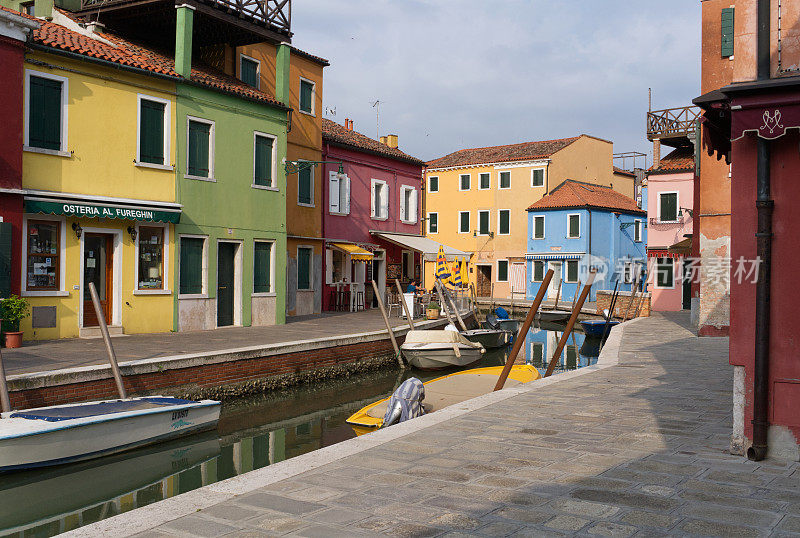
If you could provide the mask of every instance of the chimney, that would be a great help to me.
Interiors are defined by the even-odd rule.
[[[276,99],[284,105],[289,106],[290,78],[291,46],[287,43],[280,43],[276,50],[276,69],[275,73],[276,89]]]
[[[345,121],[345,128],[348,130],[352,131],[353,129],[353,120],[346,118]]]
[[[660,163],[661,144],[660,139],[653,139],[653,167],[658,167]]]
[[[94,34],[104,34],[106,29],[105,25],[97,21],[92,21],[87,23],[86,24],[86,28]]]
[[[175,44],[175,71],[184,78],[190,78],[191,73],[192,57],[193,16],[195,8],[187,4],[181,4],[175,6],[177,14],[176,21]]]
[[[386,140],[385,144],[391,148],[397,149],[398,145],[398,136],[394,134],[390,134],[385,137],[384,137]]]
[[[388,145],[387,138],[387,136],[381,136],[380,139],[379,139],[382,144],[387,145]]]

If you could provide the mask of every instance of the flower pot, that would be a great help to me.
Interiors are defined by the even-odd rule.
[[[23,331],[9,332],[8,330],[5,334],[5,346],[8,348],[18,348],[22,346],[23,336]]]
[[[440,314],[440,310],[438,309],[427,309],[426,312],[426,319],[430,320],[434,320],[439,319]]]

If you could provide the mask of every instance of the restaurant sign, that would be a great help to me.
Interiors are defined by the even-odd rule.
[[[25,199],[25,212],[30,213],[39,213],[72,216],[77,217],[122,219],[151,222],[178,223],[180,218],[180,210],[166,210],[162,208],[154,208],[118,205],[106,205],[70,202],[65,202]]]

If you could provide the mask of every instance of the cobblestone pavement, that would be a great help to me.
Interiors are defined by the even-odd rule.
[[[800,468],[797,463],[753,462],[727,453],[731,423],[732,370],[727,361],[727,339],[695,338],[687,328],[688,316],[677,314],[650,318],[624,328],[619,365],[532,390],[274,484],[171,521],[139,536],[187,535],[266,536],[270,535],[345,536],[385,534],[398,536],[479,535],[499,536],[558,535],[644,536],[673,535],[788,535],[800,532]]]

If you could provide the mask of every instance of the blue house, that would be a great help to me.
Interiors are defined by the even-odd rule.
[[[526,260],[528,277],[526,295],[529,300],[536,296],[547,270],[552,268],[555,272],[546,295],[547,299],[555,299],[557,294],[567,303],[571,303],[579,289],[579,283],[585,283],[591,267],[598,271],[588,301],[596,301],[596,290],[613,289],[618,279],[622,290],[631,291],[637,271],[643,272],[646,268],[646,212],[640,209],[634,200],[608,187],[568,180],[528,208],[528,232]]]

